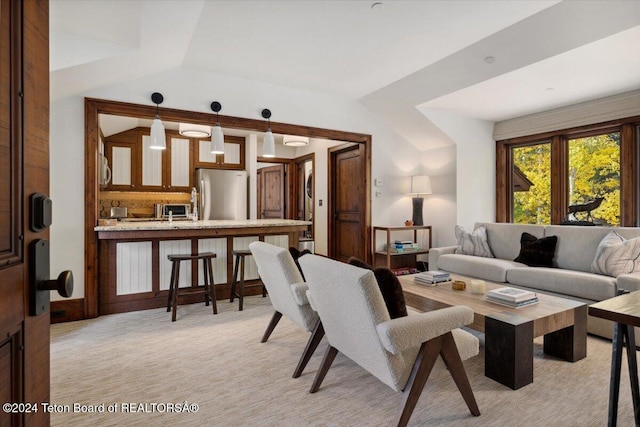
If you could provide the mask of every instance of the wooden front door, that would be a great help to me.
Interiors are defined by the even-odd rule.
[[[0,0],[0,400],[4,408],[0,413],[0,426],[49,425],[49,416],[40,404],[49,401],[49,311],[37,316],[29,315],[29,268],[32,263],[28,248],[35,239],[48,239],[48,230],[33,232],[29,225],[29,196],[33,193],[49,194],[49,84],[48,43],[49,25],[47,1]],[[29,404],[23,408],[3,405],[20,402]]]
[[[365,221],[367,193],[366,188],[366,175],[365,148],[363,144],[356,144],[346,147],[330,150],[330,168],[329,172],[331,193],[330,198],[330,216],[329,257],[341,261],[346,261],[352,256],[368,262],[369,249],[367,242]]]
[[[277,218],[281,219],[285,218],[285,208],[286,204],[285,197],[285,164],[261,168],[258,172],[260,178],[258,180],[258,209],[259,217],[263,219],[273,218]]]

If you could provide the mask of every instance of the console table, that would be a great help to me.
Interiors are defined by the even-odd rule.
[[[374,267],[379,265],[379,263],[384,262],[384,266],[391,269],[407,266],[407,264],[414,264],[411,266],[415,267],[416,261],[416,256],[420,254],[427,254],[432,245],[432,226],[373,226]],[[422,247],[417,250],[414,249],[397,252],[392,246],[391,234],[394,232],[405,231],[413,231],[413,242],[416,243],[418,239],[418,230],[427,230],[429,234],[428,241],[428,245],[426,248]],[[377,246],[377,237],[378,231],[386,232],[386,246],[384,251],[378,251]]]
[[[622,351],[623,345],[626,349],[634,411],[635,426],[640,426],[640,397],[636,356],[634,327],[640,327],[640,291],[629,293],[623,290],[620,295],[594,304],[589,307],[589,312],[591,316],[607,319],[614,322],[614,332],[612,342],[612,353],[608,417],[608,427],[614,427],[617,422],[618,402],[620,382]]]

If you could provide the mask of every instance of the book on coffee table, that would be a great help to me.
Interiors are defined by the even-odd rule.
[[[535,304],[537,304],[539,301],[537,297],[519,302],[511,302],[492,297],[487,294],[486,300],[490,302],[508,307],[513,308],[519,308]]]
[[[530,300],[538,297],[535,292],[528,291],[520,289],[508,287],[502,287],[500,288],[494,289],[487,292],[487,297],[491,297],[493,299],[513,303],[518,303]]]
[[[451,281],[451,277],[449,273],[443,271],[436,270],[432,271],[428,271],[422,272],[414,276],[414,280],[419,283],[428,284],[434,284]]]

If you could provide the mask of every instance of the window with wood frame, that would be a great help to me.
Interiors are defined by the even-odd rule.
[[[638,226],[640,205],[639,195],[640,185],[640,116],[627,119],[499,141],[496,145],[497,173],[496,180],[496,221],[532,224],[579,224],[586,221],[605,226]]]
[[[531,145],[515,146],[511,147],[511,178],[512,182],[511,191],[511,215],[514,223],[533,224],[549,224],[551,217],[551,143],[547,141]]]

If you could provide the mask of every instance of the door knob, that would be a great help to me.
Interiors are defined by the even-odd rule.
[[[72,296],[74,285],[73,274],[71,270],[67,270],[60,273],[57,279],[53,280],[47,280],[40,282],[39,286],[40,290],[57,290],[59,295],[65,298],[68,298]]]
[[[64,271],[54,280],[50,280],[50,258],[49,241],[44,239],[39,239],[31,242],[29,247],[30,251],[29,263],[30,277],[30,293],[29,297],[30,315],[35,316],[45,313],[49,310],[50,300],[50,290],[57,290],[60,295],[67,298],[71,296],[73,291],[73,275],[71,271]]]

